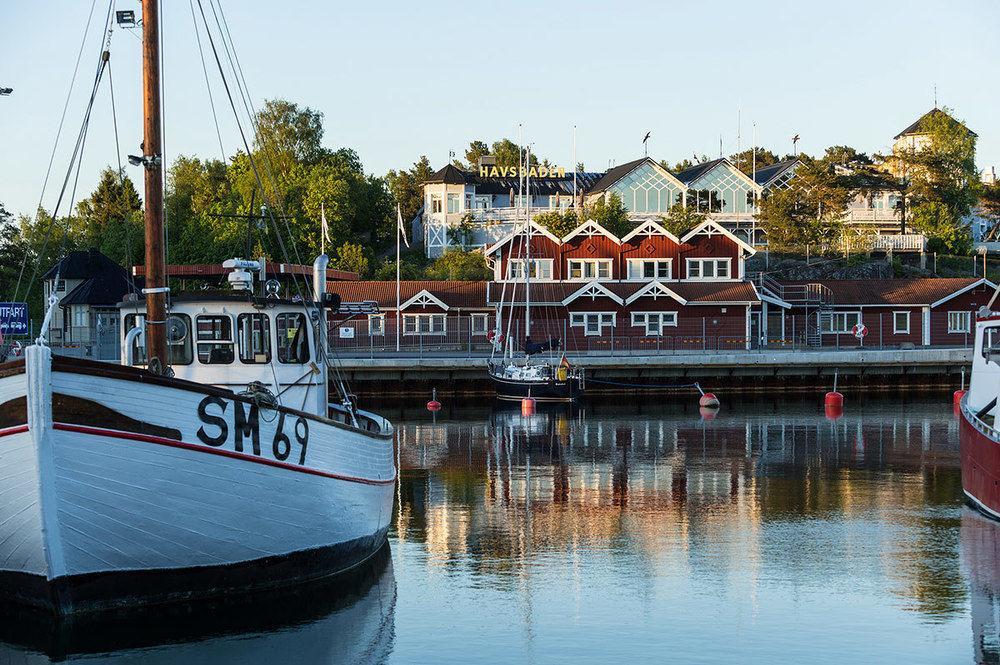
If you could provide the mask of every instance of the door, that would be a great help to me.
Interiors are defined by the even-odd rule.
[[[120,346],[119,341],[120,325],[119,312],[115,310],[97,310],[95,316],[94,356],[96,360],[115,361],[120,357]]]

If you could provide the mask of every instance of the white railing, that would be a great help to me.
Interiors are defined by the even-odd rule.
[[[849,208],[845,211],[844,222],[899,222],[900,220],[898,210],[890,209]]]
[[[908,234],[904,235],[877,235],[873,240],[873,249],[888,251],[918,251],[923,252],[926,248],[926,237],[921,234]]]

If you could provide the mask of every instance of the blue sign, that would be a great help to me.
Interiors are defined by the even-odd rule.
[[[26,303],[22,303],[0,302],[0,333],[7,335],[25,335],[29,334],[29,325],[28,308]]]

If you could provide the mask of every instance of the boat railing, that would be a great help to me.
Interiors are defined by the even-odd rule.
[[[978,430],[995,441],[1000,440],[1000,431],[994,426],[984,421],[968,404],[968,392],[962,399],[960,404],[962,412],[968,419],[971,424]]]

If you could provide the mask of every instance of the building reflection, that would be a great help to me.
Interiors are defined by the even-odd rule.
[[[813,582],[825,575],[849,579],[853,573],[832,552],[871,549],[870,561],[905,606],[933,618],[961,612],[965,601],[964,583],[957,561],[957,534],[947,520],[928,520],[927,509],[956,510],[961,498],[956,423],[946,403],[939,408],[859,407],[832,423],[815,404],[743,404],[739,416],[721,412],[715,420],[703,420],[695,405],[602,402],[578,408],[541,411],[532,417],[501,409],[467,419],[431,422],[422,413],[399,424],[401,473],[397,538],[425,543],[432,565],[465,566],[504,585],[506,576],[527,574],[535,558],[549,551],[608,555],[608,565],[627,567],[630,579],[651,578],[661,564],[687,567],[706,577],[738,578],[750,591],[763,570],[780,570]],[[784,542],[783,524],[808,518],[816,523],[816,537],[804,542]],[[904,536],[892,529],[866,530],[844,524],[903,523],[908,520],[924,521]]]

